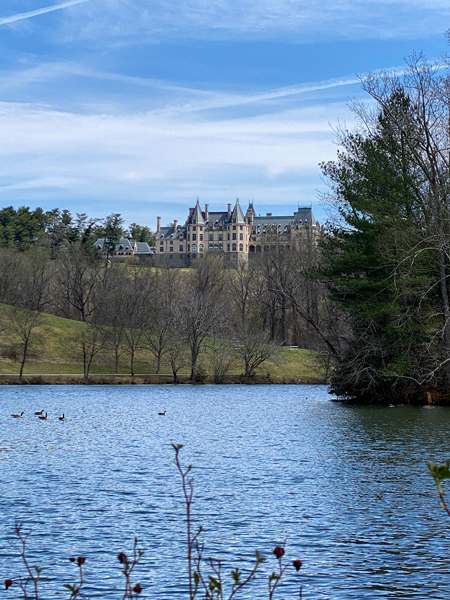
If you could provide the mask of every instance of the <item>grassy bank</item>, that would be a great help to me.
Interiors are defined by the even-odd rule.
[[[84,324],[79,322],[49,315],[43,314],[31,337],[29,353],[24,370],[24,383],[37,384],[53,383],[60,384],[83,383],[83,365],[80,342]],[[243,365],[236,359],[223,383],[324,383],[324,371],[315,353],[303,349],[279,347],[273,358],[263,363],[252,378],[246,380],[242,377]],[[172,383],[171,366],[163,360],[161,367],[161,374],[156,374],[156,361],[149,351],[140,350],[135,359],[135,377],[130,377],[129,356],[124,352],[121,357],[118,374],[114,373],[114,353],[112,349],[104,349],[95,359],[90,372],[89,383],[115,384],[120,383]],[[18,383],[21,354],[21,344],[12,320],[13,308],[7,305],[0,305],[0,384],[11,384]],[[200,357],[203,383],[213,383],[212,370],[206,354]],[[186,366],[179,375],[179,383],[189,383],[189,370]]]

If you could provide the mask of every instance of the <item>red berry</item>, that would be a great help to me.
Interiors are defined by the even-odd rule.
[[[292,562],[292,563],[296,570],[298,572],[302,566],[302,561],[298,559],[293,561]]]
[[[13,583],[13,580],[9,579],[6,579],[4,582],[6,591]]]
[[[140,594],[141,593],[143,588],[142,588],[140,584],[139,583],[134,586],[133,591],[138,594]]]
[[[281,559],[281,558],[285,553],[285,551],[283,547],[278,546],[274,548],[273,553],[275,555],[277,559]]]
[[[73,563],[74,561],[75,563],[76,559],[75,557],[71,557],[70,556],[69,561]]]
[[[79,556],[77,559],[77,563],[79,567],[83,564],[85,563],[86,559],[87,558],[83,557]]]
[[[126,554],[124,552],[120,552],[117,557],[120,563],[122,564],[128,561]]]

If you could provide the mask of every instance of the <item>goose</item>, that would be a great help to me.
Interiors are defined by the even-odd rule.
[[[166,410],[163,411],[165,412],[159,412],[158,415],[163,416],[165,416],[166,412]]]
[[[41,415],[37,417],[41,420],[46,420],[48,419],[47,415],[47,411],[45,414],[45,416]]]
[[[11,417],[16,418],[21,418],[23,416],[24,412],[23,410],[21,413],[22,414],[11,414]]]
[[[44,411],[43,410],[39,411],[38,411],[34,413],[36,416],[44,415],[43,414]]]
[[[66,421],[65,414],[63,413],[64,414],[60,417],[59,418],[60,421]]]

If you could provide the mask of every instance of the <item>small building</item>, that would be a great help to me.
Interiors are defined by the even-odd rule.
[[[154,251],[150,247],[147,242],[141,242],[128,238],[121,238],[115,246],[115,250],[111,255],[112,258],[121,257],[130,257],[135,256],[140,258],[143,257],[150,257],[154,255]],[[107,247],[106,247],[106,238],[98,238],[94,245],[96,249],[100,251],[102,254],[106,254]]]

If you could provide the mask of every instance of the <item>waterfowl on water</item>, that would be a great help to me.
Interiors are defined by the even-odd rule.
[[[38,416],[43,415],[44,410],[43,412],[43,410],[39,411],[38,411],[34,413],[34,414]]]
[[[60,417],[59,418],[60,421],[66,421],[65,414],[63,413],[64,414]]]
[[[24,412],[23,410],[21,413],[22,414],[11,414],[11,417],[16,418],[21,418],[23,416]]]
[[[45,415],[45,416],[40,415],[40,416],[37,417],[41,420],[46,420],[48,419],[47,414],[46,412]]]
[[[166,410],[163,412],[159,412],[158,415],[163,416],[165,416],[166,412]]]

